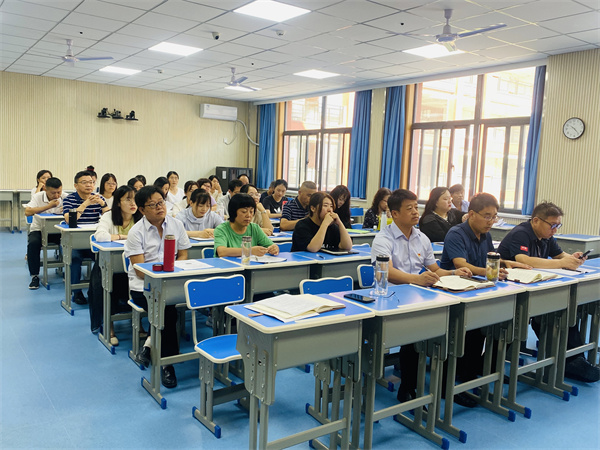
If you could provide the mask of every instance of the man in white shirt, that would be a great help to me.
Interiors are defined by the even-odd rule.
[[[431,286],[439,280],[440,276],[455,275],[471,276],[471,272],[467,269],[459,269],[450,271],[441,269],[436,262],[430,240],[414,226],[418,223],[419,217],[417,197],[413,192],[403,189],[398,189],[391,194],[388,200],[388,206],[392,216],[393,223],[383,228],[374,239],[371,252],[371,261],[374,263],[378,255],[385,255],[390,257],[388,276],[389,282],[395,284],[414,284],[422,286]],[[413,345],[403,345],[400,351],[400,360],[401,382],[398,392],[397,397],[400,402],[405,402],[415,398],[416,393],[418,354],[415,350]],[[464,400],[459,395],[455,396],[455,401],[460,402]]]
[[[167,214],[166,202],[163,197],[161,190],[154,186],[145,186],[136,193],[135,200],[139,210],[144,216],[142,220],[138,221],[129,232],[124,250],[125,256],[130,258],[129,277],[129,287],[132,300],[139,306],[147,310],[147,300],[143,293],[144,285],[144,274],[134,269],[133,264],[150,263],[164,263],[164,239],[166,235],[174,235],[176,246],[176,260],[185,260],[188,256],[188,250],[191,246],[189,239],[181,222]],[[164,327],[162,331],[161,357],[173,356],[179,353],[176,327],[177,313],[173,304],[165,307],[165,316]],[[173,388],[177,386],[177,381],[173,365],[168,365],[162,368],[162,385],[168,388]],[[147,367],[151,364],[150,335],[144,345],[136,356],[137,361]]]
[[[41,220],[34,215],[40,213],[61,215],[63,211],[62,200],[66,195],[62,191],[62,183],[60,179],[51,176],[46,182],[46,190],[37,193],[33,195],[29,203],[25,204],[25,216],[34,216],[28,237],[27,258],[31,279],[29,289],[35,290],[39,288],[40,252],[42,245],[41,229],[42,225]],[[60,244],[60,234],[49,234],[48,241],[55,244]]]

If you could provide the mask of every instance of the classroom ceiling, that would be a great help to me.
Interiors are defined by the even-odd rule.
[[[259,102],[342,90],[350,91],[420,79],[445,73],[539,60],[551,55],[600,48],[600,0],[279,0],[312,11],[285,22],[277,23],[232,12],[251,0],[27,0],[0,0],[0,69],[6,71],[194,95]],[[436,37],[417,35],[442,33],[446,8],[454,9],[451,24],[455,34],[504,22],[506,27],[482,34],[458,39],[455,44],[463,53],[429,60],[402,51],[433,43]],[[185,57],[147,50],[161,41],[203,48],[201,52]],[[67,51],[66,39],[73,39],[73,53],[79,57],[113,56],[113,61],[79,61],[72,67],[60,59]],[[224,89],[231,77],[231,67],[236,67],[236,77],[247,76],[245,84],[262,90],[247,93]],[[293,75],[310,68],[337,73],[337,77],[320,80]],[[131,76],[99,72],[106,65],[142,70]],[[219,32],[219,40],[213,40],[213,32]]]

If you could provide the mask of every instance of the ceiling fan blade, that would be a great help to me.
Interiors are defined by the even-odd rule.
[[[493,25],[488,27],[466,32],[460,33],[458,33],[458,37],[466,37],[478,34],[483,33],[497,29],[506,27],[508,25],[501,23],[499,24]]]
[[[85,61],[102,60],[112,60],[115,58],[111,57],[80,57],[82,58],[77,58],[79,62],[80,61]]]
[[[457,51],[457,46],[456,48],[455,42],[443,42],[442,45],[449,51],[447,52],[452,52]]]
[[[234,84],[236,84],[240,85],[241,84],[249,78],[245,76],[243,76],[233,81]]]
[[[259,89],[251,87],[246,85],[242,85],[242,87],[251,91],[258,91]]]

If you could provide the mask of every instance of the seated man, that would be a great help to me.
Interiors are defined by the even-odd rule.
[[[147,300],[143,293],[144,287],[144,274],[134,269],[134,264],[147,263],[162,263],[164,259],[164,239],[166,235],[174,235],[176,246],[176,260],[187,260],[188,250],[191,246],[183,225],[179,220],[167,215],[166,204],[160,189],[154,186],[145,186],[136,193],[135,202],[144,217],[133,226],[128,234],[124,250],[125,256],[130,258],[129,277],[129,287],[132,300],[139,306],[147,310]],[[173,356],[179,353],[176,327],[177,315],[174,304],[165,307],[165,321],[162,333],[161,357]],[[173,388],[177,386],[177,381],[173,365],[168,365],[162,368],[161,382],[167,388]],[[142,348],[136,356],[136,361],[148,367],[151,363],[150,335]]]
[[[228,215],[228,206],[232,196],[239,192],[244,183],[241,180],[237,179],[235,180],[231,180],[228,185],[228,190],[227,194],[219,198],[217,202],[217,209],[216,211],[221,217],[226,218]]]
[[[464,268],[449,271],[441,269],[437,264],[430,241],[424,234],[414,227],[419,221],[417,197],[413,192],[403,189],[398,189],[391,194],[388,200],[388,205],[393,221],[391,225],[385,228],[377,235],[373,241],[371,253],[371,259],[374,264],[377,255],[390,255],[388,278],[391,283],[398,284],[415,284],[423,286],[430,286],[439,280],[439,276],[452,275],[458,275],[471,276],[471,272]],[[400,351],[400,359],[401,381],[397,396],[399,402],[405,402],[415,398],[416,394],[418,354],[415,350],[413,345],[403,345]],[[454,401],[461,402],[461,394],[457,394]]]
[[[576,270],[585,260],[581,252],[570,254],[564,253],[553,236],[562,225],[563,210],[552,203],[544,202],[539,204],[534,208],[531,219],[516,226],[507,234],[498,247],[498,251],[503,259],[512,260],[530,265],[535,268],[554,268]],[[597,382],[600,378],[600,369],[590,363],[581,354],[566,358],[565,377],[587,382]],[[567,342],[567,349],[575,348],[584,344],[577,326],[569,327]],[[532,319],[532,328],[539,335],[540,321],[538,317]]]
[[[27,256],[27,260],[31,278],[29,289],[39,289],[40,253],[42,247],[41,220],[34,214],[55,214],[59,215],[63,213],[62,200],[67,195],[62,193],[62,183],[60,179],[52,177],[46,180],[45,185],[45,190],[39,192],[33,195],[29,203],[25,204],[25,215],[30,216],[34,215],[28,237]],[[56,244],[60,244],[60,234],[53,234],[48,235],[49,242]]]
[[[87,171],[79,171],[74,178],[74,186],[77,191],[64,198],[63,203],[63,212],[66,223],[69,223],[69,212],[74,209],[77,211],[77,223],[82,225],[98,223],[102,214],[110,209],[104,198],[100,195],[94,192],[95,181],[91,172]],[[86,250],[72,250],[71,277],[71,284],[79,284],[81,276],[81,265],[84,258],[94,258],[92,251],[88,249]],[[80,289],[74,289],[72,301],[78,305],[87,304],[87,300]]]
[[[318,191],[315,183],[311,181],[304,181],[299,189],[297,197],[293,200],[288,202],[283,206],[280,224],[281,231],[293,231],[297,222],[307,216],[309,212],[308,206],[311,195]]]

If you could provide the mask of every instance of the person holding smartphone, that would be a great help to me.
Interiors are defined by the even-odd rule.
[[[534,207],[531,219],[516,226],[505,236],[498,248],[502,259],[520,262],[535,268],[548,269],[562,269],[575,270],[587,260],[587,256],[581,252],[569,254],[562,250],[554,236],[562,225],[563,209],[550,202],[543,202]],[[592,365],[580,354],[566,358],[565,377],[586,382],[595,382],[600,380],[600,368]],[[577,325],[569,328],[567,343],[567,349],[575,348],[584,345]],[[540,318],[534,317],[531,323],[533,329],[539,336],[540,324]]]

